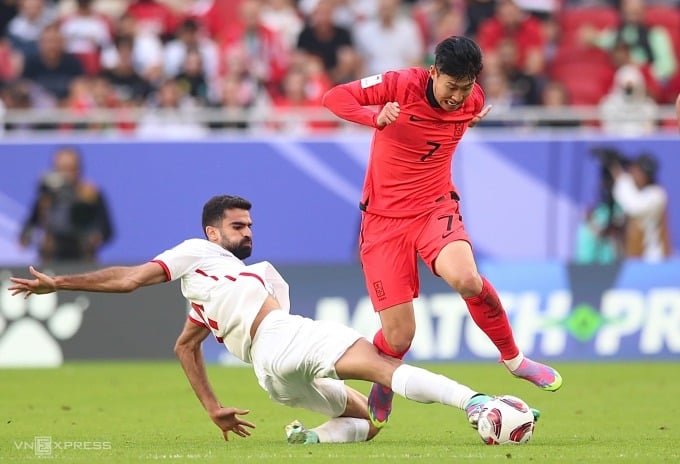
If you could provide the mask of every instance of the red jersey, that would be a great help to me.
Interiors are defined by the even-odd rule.
[[[483,109],[484,93],[476,82],[471,94],[458,110],[449,112],[440,108],[434,99],[428,70],[420,68],[412,68],[403,70],[388,72],[334,87],[324,97],[323,104],[341,118],[377,128],[373,137],[362,197],[363,209],[368,212],[391,217],[406,217],[416,215],[432,208],[435,200],[456,190],[451,179],[451,166],[454,152],[470,121]],[[383,105],[389,102],[399,102],[400,114],[396,121],[381,128],[376,127],[377,113],[365,105]]]

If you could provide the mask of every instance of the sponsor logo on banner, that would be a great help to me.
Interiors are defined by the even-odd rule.
[[[73,337],[81,327],[84,311],[89,307],[89,299],[85,296],[78,296],[73,302],[59,302],[57,293],[34,295],[27,299],[20,296],[12,296],[8,289],[11,284],[10,278],[11,274],[3,271],[0,275],[0,367],[56,367],[62,364],[64,357],[59,342]]]
[[[602,292],[599,307],[584,303],[574,302],[570,290],[553,291],[544,296],[538,292],[501,292],[500,296],[510,319],[517,342],[526,355],[571,359],[608,358],[612,357],[633,358],[652,356],[670,358],[680,354],[680,288],[667,288],[659,287],[644,291],[633,289],[610,289]],[[449,293],[421,295],[414,301],[417,327],[416,335],[409,353],[410,358],[415,360],[497,358],[498,351],[470,318],[465,303],[457,294]],[[378,327],[378,321],[368,297],[360,299],[354,308],[344,297],[326,297],[318,300],[316,307],[316,318],[334,320],[354,328],[371,340]]]

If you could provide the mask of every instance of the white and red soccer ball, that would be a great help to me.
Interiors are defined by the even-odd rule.
[[[478,432],[483,442],[489,445],[510,444],[524,444],[531,439],[535,423],[534,416],[529,406],[522,400],[516,397],[508,395],[503,395],[492,399],[485,404],[480,414],[478,424]]]

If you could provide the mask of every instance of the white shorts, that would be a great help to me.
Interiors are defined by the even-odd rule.
[[[344,382],[338,379],[334,364],[362,335],[355,330],[335,322],[327,321],[317,321],[277,310],[267,315],[260,325],[251,347],[251,357],[255,373],[262,388],[268,392],[271,399],[287,406],[304,408],[331,417],[338,417],[345,411],[347,398]]]

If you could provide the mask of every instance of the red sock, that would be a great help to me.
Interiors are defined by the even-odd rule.
[[[400,353],[397,352],[392,349],[384,338],[383,330],[381,327],[376,333],[373,340],[373,344],[377,347],[379,351],[391,357],[396,358],[401,360],[405,355],[408,351],[408,348],[404,351]]]
[[[508,320],[507,315],[493,286],[482,276],[483,286],[479,296],[464,298],[467,305],[470,315],[479,328],[485,333],[494,344],[500,352],[502,360],[508,360],[514,358],[519,354],[519,350],[515,343],[511,327]]]

